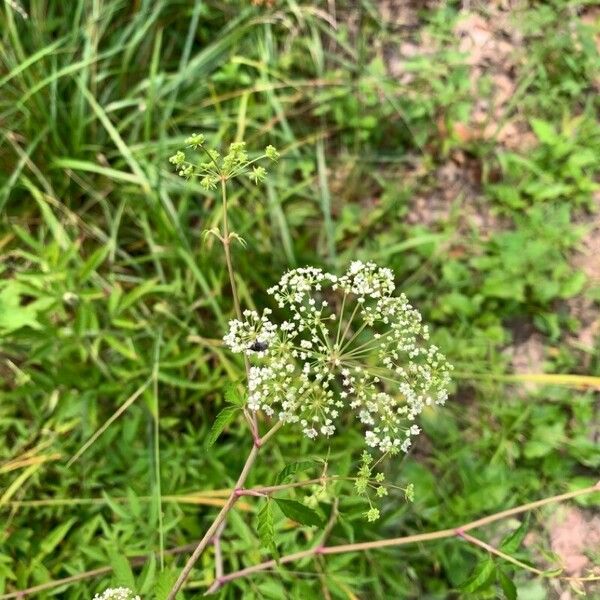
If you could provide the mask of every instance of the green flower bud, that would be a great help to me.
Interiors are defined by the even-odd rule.
[[[265,153],[266,157],[273,161],[277,161],[280,156],[280,154],[274,146],[270,145],[268,145],[265,149]]]
[[[185,153],[181,151],[177,151],[176,153],[169,158],[169,162],[174,165],[178,166],[183,164],[185,161],[185,157],[186,159]]]
[[[377,508],[373,507],[371,507],[369,511],[366,512],[366,517],[368,521],[369,522],[373,522],[379,519],[380,517],[380,512]]]
[[[205,140],[205,136],[202,134],[198,134],[194,133],[189,137],[185,140],[185,144],[192,147],[192,148],[196,149],[204,144]]]

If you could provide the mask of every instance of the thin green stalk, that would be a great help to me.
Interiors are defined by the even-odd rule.
[[[159,544],[159,558],[161,571],[164,570],[164,555],[165,551],[164,544],[164,529],[162,499],[161,474],[160,464],[159,427],[160,412],[158,390],[158,379],[160,348],[162,340],[162,332],[160,330],[155,349],[154,364],[152,377],[153,381],[154,416],[154,445],[155,489],[158,514]]]
[[[112,423],[118,419],[120,415],[124,413],[142,394],[149,386],[152,382],[152,374],[113,414],[88,440],[75,454],[67,463],[67,467],[69,467],[80,458],[83,453],[92,446],[99,437],[109,428]]]
[[[342,342],[346,337],[348,333],[352,323],[356,315],[357,310],[359,306],[358,302],[355,306],[353,311],[348,321],[341,337],[340,342]],[[343,350],[346,346],[346,344],[343,344],[342,349]]]
[[[228,203],[226,185],[226,179],[223,174],[221,177],[221,189],[223,208],[223,233],[221,240],[223,245],[230,284],[236,315],[239,320],[243,319],[237,286],[235,278],[230,246],[231,239],[230,235],[228,217]],[[258,438],[258,427],[255,412],[250,417],[245,410],[244,415],[249,425],[255,440]],[[244,354],[244,362],[247,378],[249,378],[250,368],[248,357]]]
[[[457,535],[466,541],[483,549],[523,569],[540,576],[544,576],[545,572],[529,565],[523,562],[479,539],[465,532],[458,531]]]
[[[221,178],[221,188],[223,207],[223,245],[232,294],[236,315],[239,320],[243,319],[234,273],[233,265],[230,248],[230,236],[228,220],[228,210],[226,184],[226,180],[223,175]]]
[[[338,320],[338,325],[336,335],[336,340],[335,344],[337,348],[338,347],[340,343],[340,339],[341,329],[344,312],[347,295],[347,292],[344,292],[340,313]]]

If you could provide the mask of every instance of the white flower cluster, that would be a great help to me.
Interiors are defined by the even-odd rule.
[[[403,293],[394,297],[395,286],[392,270],[356,260],[341,278],[311,266],[290,271],[268,291],[288,318],[276,326],[270,318],[273,313],[267,309],[262,316],[253,311],[245,311],[243,321],[233,320],[224,341],[235,352],[244,353],[252,359],[249,377],[248,407],[255,411],[261,410],[286,422],[300,424],[305,435],[312,438],[318,435],[332,435],[336,429],[335,423],[342,410],[348,410],[366,426],[366,443],[385,452],[408,451],[412,437],[421,431],[414,421],[425,406],[445,403],[451,367],[435,345],[428,344],[429,330],[422,322],[420,313],[411,306]]]
[[[277,327],[269,321],[268,316],[273,312],[269,309],[265,309],[261,318],[255,311],[246,310],[243,314],[245,321],[234,320],[229,323],[230,328],[228,333],[224,338],[225,343],[230,347],[233,352],[250,354],[254,353],[263,356],[268,345],[275,339]]]
[[[101,594],[96,594],[92,600],[141,600],[140,595],[135,595],[133,591],[128,588],[122,587],[117,588],[111,588],[107,589]]]

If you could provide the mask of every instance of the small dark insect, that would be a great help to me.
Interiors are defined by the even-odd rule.
[[[267,350],[269,345],[265,342],[254,341],[248,348],[250,350],[257,352],[263,352]]]

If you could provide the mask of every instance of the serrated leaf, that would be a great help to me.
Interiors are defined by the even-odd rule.
[[[276,477],[275,482],[276,485],[279,485],[285,482],[292,476],[299,472],[308,470],[314,467],[314,463],[311,461],[296,461],[288,465],[281,470]]]
[[[245,401],[242,395],[240,395],[236,386],[232,383],[228,383],[224,389],[224,398],[226,402],[233,405],[241,408],[245,405]]]
[[[267,498],[265,503],[258,512],[257,517],[258,521],[257,526],[261,547],[268,550],[275,555],[277,555],[275,540],[275,533],[271,499]]]
[[[491,557],[488,557],[480,562],[476,565],[472,574],[466,582],[461,587],[462,591],[468,593],[472,593],[484,587],[489,583],[493,576],[495,571],[495,565]]]
[[[223,409],[217,416],[207,436],[205,444],[207,448],[210,448],[216,441],[226,426],[233,421],[239,409],[237,406],[230,406]]]
[[[117,585],[127,587],[133,590],[135,589],[135,578],[128,559],[121,553],[115,550],[111,550],[109,553],[109,557],[110,565],[113,571],[113,579]]]
[[[507,600],[517,600],[517,588],[512,580],[502,569],[498,568],[497,571],[497,575],[498,581],[506,599]]]
[[[158,576],[154,588],[154,600],[166,600],[172,587],[176,580],[178,575],[178,571],[171,569],[163,570]],[[178,600],[182,597],[179,592],[176,597]]]
[[[529,527],[529,513],[527,515],[521,524],[517,529],[506,536],[502,541],[499,549],[506,553],[511,554],[517,551],[521,544],[526,534]]]
[[[275,501],[282,512],[285,516],[303,525],[312,526],[322,526],[322,521],[318,514],[313,510],[302,504],[294,500],[274,498]]]

